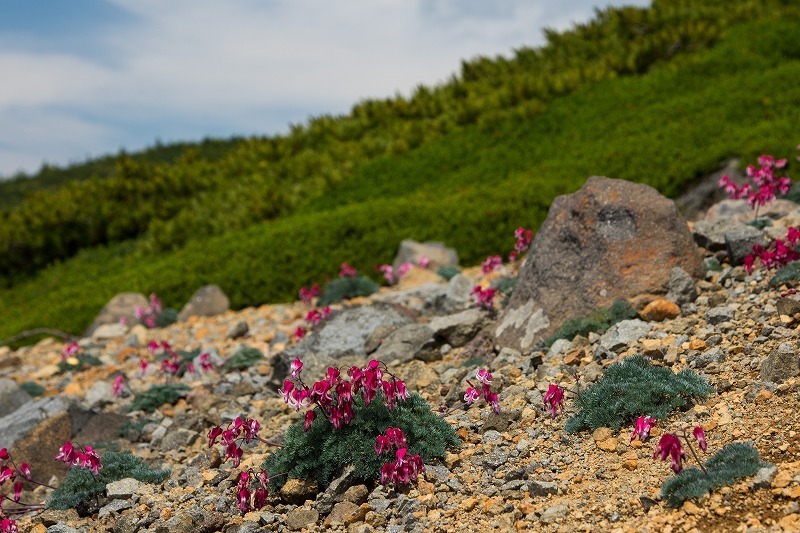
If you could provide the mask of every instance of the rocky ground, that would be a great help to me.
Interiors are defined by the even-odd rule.
[[[171,475],[162,485],[137,484],[109,487],[109,494],[91,516],[79,516],[76,511],[46,511],[19,519],[20,531],[800,531],[800,378],[797,377],[797,316],[778,312],[783,287],[768,287],[772,273],[758,270],[748,276],[741,267],[710,271],[696,283],[697,297],[681,306],[678,317],[659,320],[658,312],[622,323],[605,333],[558,342],[548,351],[524,355],[510,349],[495,351],[486,334],[491,323],[485,312],[470,309],[468,291],[481,276],[479,268],[466,271],[449,282],[417,268],[397,287],[333,307],[334,315],[318,328],[317,339],[292,347],[292,334],[309,308],[302,304],[266,305],[214,317],[193,317],[161,330],[136,326],[122,336],[81,340],[84,351],[96,355],[104,363],[79,372],[57,373],[63,344],[51,339],[15,351],[0,347],[0,375],[18,382],[35,381],[46,388],[45,399],[73,398],[84,415],[75,415],[75,408],[54,414],[17,443],[18,455],[37,447],[43,458],[53,456],[63,442],[56,438],[59,416],[71,417],[73,442],[130,450],[157,468],[170,468]],[[213,425],[226,423],[238,414],[256,418],[263,424],[262,436],[277,438],[300,417],[277,393],[272,356],[288,349],[310,356],[331,346],[334,331],[343,344],[358,337],[362,349],[389,361],[391,369],[435,407],[454,404],[479,365],[492,371],[502,410],[497,416],[483,403],[454,410],[446,418],[457,431],[463,446],[426,470],[424,479],[410,490],[396,491],[379,485],[349,485],[346,476],[325,492],[301,481],[288,483],[283,493],[271,495],[269,506],[241,516],[234,501],[237,471],[210,450],[205,435]],[[568,435],[563,428],[567,414],[554,419],[542,410],[542,393],[551,382],[574,386],[576,372],[585,383],[594,382],[608,365],[639,352],[676,371],[689,367],[705,375],[717,392],[688,410],[659,423],[644,443],[629,438],[632,427],[605,428]],[[672,510],[658,498],[662,482],[672,474],[668,463],[652,459],[658,434],[698,423],[706,430],[710,454],[731,442],[752,441],[764,459],[777,467]],[[152,359],[147,342],[166,341],[179,349],[199,348],[223,359],[245,344],[267,354],[264,362],[246,370],[184,378],[193,391],[173,406],[164,406],[152,414],[128,411],[132,397],[114,397],[110,392],[114,376],[124,374],[130,390],[140,391],[159,381],[156,371],[140,376],[139,359]],[[258,466],[272,450],[265,445],[247,449],[242,467]],[[369,319],[352,317],[358,306],[367,306]],[[48,491],[39,488],[25,497],[45,499]],[[33,473],[50,472],[33,462]],[[783,302],[781,312],[795,312]],[[405,337],[391,334],[403,328]]]

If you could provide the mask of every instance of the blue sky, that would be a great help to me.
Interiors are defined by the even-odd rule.
[[[322,113],[345,114],[358,100],[410,93],[419,84],[433,85],[444,81],[459,70],[461,59],[511,54],[516,47],[541,45],[543,27],[565,29],[591,18],[595,8],[608,5],[598,0],[243,0],[0,0],[0,176],[9,176],[18,171],[35,172],[43,162],[61,165],[108,153],[140,149],[156,142],[286,132],[289,125]],[[612,3],[645,6],[649,0],[626,0]]]

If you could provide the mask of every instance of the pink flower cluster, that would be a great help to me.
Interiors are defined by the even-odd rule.
[[[426,256],[422,255],[418,257],[417,261],[417,265],[419,268],[426,269],[428,268],[430,264],[430,260],[431,259]]]
[[[757,258],[765,268],[770,268],[783,266],[793,261],[800,259],[800,254],[796,249],[797,245],[800,240],[800,228],[796,227],[790,227],[784,239],[777,239],[766,248],[759,245],[753,245],[753,253],[746,256],[744,260],[744,267],[747,273],[752,273]]]
[[[188,372],[196,377],[196,369],[193,361],[184,361],[167,341],[151,341],[148,345],[148,349],[152,354],[157,355],[162,358],[159,369],[162,374],[168,381],[184,372]],[[210,360],[210,354],[204,353],[199,356],[198,361],[202,371],[208,373],[215,369],[214,365]],[[148,366],[147,361],[140,360],[139,364],[143,376]]]
[[[24,462],[18,466],[13,462],[7,449],[3,447],[0,451],[0,487],[7,481],[13,484],[13,502],[19,502],[23,488],[22,479],[31,480],[30,464]],[[2,499],[8,497],[0,495],[0,512],[2,512]]]
[[[635,426],[630,438],[631,442],[638,436],[640,442],[644,442],[649,436],[650,431],[657,423],[657,419],[651,416],[639,416],[635,422]]]
[[[209,441],[209,447],[213,447],[216,443],[217,438],[221,438],[222,444],[225,448],[225,459],[232,459],[234,468],[239,466],[243,453],[241,446],[242,443],[248,443],[255,441],[268,442],[257,435],[261,427],[259,422],[254,419],[248,419],[244,420],[238,416],[223,430],[220,426],[216,426],[211,429],[207,436]]]
[[[394,285],[409,272],[413,265],[414,264],[406,262],[400,265],[396,271],[395,271],[391,265],[385,264],[376,266],[376,269],[382,273],[388,285]]]
[[[383,485],[391,484],[395,486],[411,484],[417,480],[418,475],[424,471],[424,464],[418,453],[409,457],[406,437],[400,428],[386,428],[385,433],[376,437],[375,451],[378,456],[395,450],[395,460],[386,462],[381,468],[380,481]]]
[[[0,533],[18,533],[18,529],[15,521],[11,519],[7,518],[3,518],[0,522]]]
[[[315,308],[308,312],[305,317],[305,321],[311,325],[318,325],[323,320],[327,319],[331,315],[331,310],[329,306],[327,306],[322,309]]]
[[[60,448],[55,460],[64,462],[74,467],[87,468],[96,477],[102,467],[100,458],[90,445],[88,446],[75,448],[70,441],[66,441],[62,447]]]
[[[498,290],[490,287],[484,289],[480,285],[476,285],[471,292],[475,300],[475,304],[480,307],[487,310],[494,310],[494,299],[497,294]]]
[[[77,342],[73,341],[66,345],[62,352],[61,359],[62,361],[66,361],[68,358],[76,356],[81,350],[80,346]]]
[[[670,458],[672,470],[677,474],[683,469],[682,461],[686,459],[686,452],[683,450],[679,436],[671,433],[666,433],[662,435],[658,445],[652,457],[662,460]],[[695,426],[692,431],[692,435],[696,439],[701,450],[705,451],[707,447],[704,431],[701,426]]]
[[[482,395],[487,403],[490,405],[495,413],[499,414],[501,410],[499,405],[498,394],[491,392],[491,385],[493,377],[489,371],[484,369],[478,369],[476,372],[476,379],[481,385],[480,389],[475,386],[471,381],[467,380],[469,386],[465,392],[464,399],[467,405],[471,405],[479,399]]]
[[[313,298],[319,296],[320,292],[320,288],[318,284],[314,284],[311,288],[302,287],[299,291],[300,298],[304,303],[306,305],[311,305]]]
[[[134,315],[139,321],[149,328],[153,328],[157,327],[157,319],[162,311],[162,303],[155,293],[150,293],[149,305],[146,309],[139,306],[134,306]]]
[[[493,256],[489,256],[481,263],[482,271],[483,275],[487,275],[492,272],[499,268],[502,264],[502,259],[498,254]]]
[[[252,510],[258,510],[265,506],[267,502],[268,492],[267,488],[270,480],[267,471],[262,470],[257,474],[249,470],[241,472],[239,478],[237,486],[237,506],[243,515]],[[257,487],[255,491],[250,491],[254,482],[258,483]]]
[[[357,277],[358,273],[356,269],[352,267],[345,262],[343,262],[340,267],[339,276],[341,278],[353,277],[351,278]]]
[[[385,404],[391,411],[398,400],[404,401],[409,396],[404,383],[386,370],[386,365],[376,360],[371,360],[365,368],[353,366],[347,373],[351,380],[343,379],[339,370],[333,367],[328,368],[326,376],[309,387],[299,378],[303,364],[297,357],[291,364],[290,373],[292,379],[286,379],[280,391],[286,403],[297,410],[313,405],[317,406],[306,412],[304,426],[306,431],[311,427],[317,416],[317,408],[337,430],[348,423],[353,419],[353,396],[359,394],[367,406],[376,396],[378,391],[382,391]]]
[[[777,176],[775,171],[785,168],[787,164],[787,159],[775,160],[771,155],[763,155],[758,158],[759,169],[750,164],[746,170],[750,182],[738,187],[727,175],[722,177],[719,182],[719,186],[724,188],[730,199],[739,199],[746,198],[749,205],[755,209],[775,200],[776,193],[787,194],[791,185],[791,180],[785,176]]]
[[[112,394],[116,397],[120,397],[124,391],[125,387],[125,380],[122,375],[118,375],[115,379],[112,388]]]
[[[527,230],[523,227],[519,227],[514,234],[516,241],[514,249],[509,255],[509,261],[512,262],[521,254],[527,251],[532,241],[533,233],[532,235],[532,230]]]
[[[551,414],[552,418],[556,418],[559,412],[563,410],[565,388],[556,384],[550,384],[548,390],[542,399],[546,410]]]

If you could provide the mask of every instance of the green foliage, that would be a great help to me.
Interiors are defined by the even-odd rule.
[[[226,370],[241,369],[246,369],[259,363],[264,358],[264,354],[258,349],[250,347],[242,347],[223,364],[222,368]]]
[[[661,496],[671,507],[680,507],[684,501],[694,498],[699,498],[719,487],[732,484],[740,479],[756,474],[759,469],[763,467],[772,466],[767,462],[761,462],[758,450],[754,448],[752,444],[739,442],[730,444],[722,448],[711,458],[704,465],[708,472],[708,476],[698,467],[685,468],[676,475],[666,480],[662,485]]]
[[[716,257],[711,256],[704,258],[703,262],[703,266],[706,271],[722,271],[722,267],[719,261]]]
[[[90,366],[98,366],[102,365],[102,361],[95,356],[87,353],[81,353],[76,355],[77,363],[73,364],[65,360],[58,363],[59,372],[64,373],[70,371],[77,371],[82,370]]]
[[[133,478],[146,483],[161,483],[169,476],[170,470],[158,470],[152,469],[140,458],[133,455],[129,452],[121,452],[105,451],[100,458],[102,466],[96,479],[88,469],[72,467],[68,472],[66,476],[47,501],[45,507],[49,509],[65,510],[86,505],[90,499],[104,495],[107,484],[126,478]]]
[[[789,284],[800,281],[800,261],[793,261],[784,266],[779,269],[769,282],[769,285],[775,287],[785,284]]]
[[[289,478],[304,479],[315,478],[322,488],[326,487],[342,468],[349,464],[355,465],[355,478],[365,481],[372,481],[379,478],[380,469],[385,461],[377,456],[373,447],[377,437],[390,427],[398,427],[405,433],[409,446],[409,454],[419,454],[425,463],[429,463],[435,458],[443,458],[446,450],[460,447],[460,442],[453,429],[443,418],[432,412],[428,403],[414,392],[405,402],[399,402],[391,412],[379,398],[366,407],[360,397],[354,398],[354,420],[337,431],[323,416],[319,415],[307,433],[303,430],[303,420],[293,424],[287,432],[284,446],[268,457],[262,467],[272,474],[287,472]],[[277,490],[284,484],[287,477],[281,476],[272,480],[271,490]]]
[[[166,308],[157,316],[156,321],[156,327],[163,328],[168,326],[177,322],[178,318],[178,312],[173,308]]]
[[[130,407],[130,411],[142,410],[151,413],[160,407],[165,404],[174,404],[181,398],[186,396],[191,389],[186,384],[180,383],[168,383],[170,384],[155,385],[146,391],[136,394],[136,395]]]
[[[327,283],[323,289],[318,301],[318,306],[324,306],[344,300],[361,296],[368,296],[379,290],[379,285],[367,277],[361,276],[356,277],[350,277],[338,278]]]
[[[519,49],[512,59],[467,61],[460,76],[440,88],[419,87],[412,97],[362,102],[344,117],[318,117],[284,137],[245,140],[212,164],[197,156],[173,161],[118,161],[118,182],[66,187],[57,198],[39,194],[0,216],[0,267],[0,306],[17,311],[0,322],[0,339],[43,325],[80,335],[109,298],[122,291],[157,292],[166,301],[187,301],[199,285],[217,284],[228,294],[233,309],[296,299],[298,287],[338,269],[343,260],[361,270],[392,261],[401,239],[448,240],[465,264],[478,264],[521,225],[537,229],[555,196],[579,189],[588,175],[603,175],[647,183],[673,197],[692,181],[717,169],[721,161],[737,155],[744,163],[765,152],[788,158],[794,151],[800,112],[794,80],[800,79],[800,55],[794,42],[780,36],[800,34],[796,3],[744,0],[735,2],[659,0],[649,9],[612,9],[599,13],[596,20],[564,35],[550,34],[544,50]],[[53,257],[73,257],[58,264]]]
[[[586,429],[595,429],[601,427],[608,427],[618,429],[624,424],[633,422],[637,417],[649,415],[659,419],[665,419],[673,410],[684,407],[696,398],[703,398],[715,391],[704,378],[687,368],[676,374],[666,368],[652,365],[650,361],[640,355],[635,355],[608,367],[603,376],[594,384],[583,390],[573,403],[579,412],[569,419],[565,425],[566,431],[573,433]]]
[[[437,270],[437,274],[442,277],[448,281],[457,275],[461,273],[461,270],[457,267],[451,266],[446,267],[441,267]]]
[[[579,335],[586,336],[591,332],[601,332],[606,330],[618,322],[637,317],[637,311],[624,300],[617,300],[608,308],[603,308],[596,310],[588,317],[576,318],[569,319],[565,321],[556,333],[545,341],[547,346],[551,346],[557,339],[566,339],[570,340]]]
[[[40,396],[44,393],[46,389],[41,385],[35,382],[27,381],[20,384],[19,387],[31,396],[36,397]]]

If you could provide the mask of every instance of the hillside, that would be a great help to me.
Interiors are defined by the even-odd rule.
[[[215,283],[224,288],[236,308],[296,298],[298,287],[333,276],[342,260],[365,272],[392,258],[402,238],[443,240],[458,249],[463,265],[479,262],[520,225],[537,228],[554,196],[577,189],[592,174],[649,183],[671,197],[733,156],[748,161],[764,151],[788,158],[798,141],[800,45],[785,36],[800,34],[799,10],[790,2],[695,2],[664,0],[645,10],[626,8],[601,11],[593,22],[561,34],[550,32],[545,48],[518,50],[513,59],[478,59],[464,63],[460,76],[437,88],[420,87],[411,98],[361,102],[345,117],[317,117],[283,137],[243,140],[217,158],[206,156],[201,146],[167,163],[117,157],[114,172],[37,191],[0,213],[0,265],[5,287],[0,293],[0,306],[10,312],[0,326],[0,339],[39,325],[80,333],[107,299],[119,291],[157,292],[168,305],[179,306],[200,284]]]

